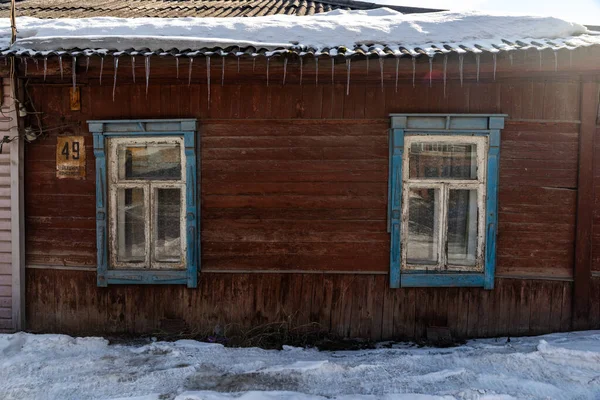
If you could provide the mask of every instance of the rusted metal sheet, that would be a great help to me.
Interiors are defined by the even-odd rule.
[[[75,87],[70,89],[70,107],[71,111],[80,111],[81,109],[81,104],[80,89],[79,87]]]

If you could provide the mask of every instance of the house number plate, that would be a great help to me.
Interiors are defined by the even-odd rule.
[[[82,136],[57,136],[56,159],[56,176],[60,179],[85,179],[86,175],[86,163],[84,137]]]

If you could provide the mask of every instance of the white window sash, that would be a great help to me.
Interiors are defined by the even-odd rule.
[[[110,217],[109,220],[110,233],[109,238],[111,267],[115,269],[146,269],[149,265],[149,243],[148,239],[150,232],[150,211],[149,192],[148,185],[137,184],[133,183],[118,183],[109,185],[110,202],[109,200]],[[124,233],[120,232],[117,222],[118,220],[117,215],[124,217],[124,210],[117,207],[117,194],[119,189],[143,189],[145,222],[144,224],[145,246],[145,258],[143,262],[131,262],[119,261],[118,256],[119,238],[123,238]]]
[[[405,153],[403,161],[403,195],[401,229],[403,233],[401,237],[401,269],[409,271],[437,271],[482,272],[484,268],[485,232],[485,223],[486,179],[487,175],[486,166],[486,158],[488,143],[487,137],[475,136],[416,135],[405,136]],[[453,144],[475,144],[477,151],[477,179],[467,180],[462,180],[443,178],[430,178],[420,179],[410,178],[410,148],[413,143],[432,143],[430,142]],[[477,225],[478,226],[476,260],[475,265],[449,265],[447,259],[448,201],[449,191],[453,189],[477,190],[477,206],[478,210]],[[439,200],[434,215],[436,219],[435,225],[437,229],[438,245],[438,264],[428,264],[422,263],[409,264],[407,259],[408,251],[407,247],[409,235],[409,196],[410,190],[419,188],[428,189],[435,189],[439,191]]]
[[[156,269],[181,269],[185,268],[186,262],[187,244],[185,226],[186,228],[185,219],[186,202],[185,199],[185,185],[181,183],[161,182],[159,183],[150,183],[150,195],[152,211],[151,212],[151,223],[152,227],[149,238],[150,246],[150,250],[151,268]],[[179,226],[180,226],[180,260],[178,263],[161,261],[156,258],[156,247],[157,240],[156,236],[157,232],[156,226],[158,225],[158,214],[157,210],[158,206],[158,202],[155,198],[156,193],[156,189],[170,189],[168,188],[179,189],[180,191]]]
[[[109,198],[109,256],[111,269],[185,269],[186,265],[187,246],[185,217],[186,209],[186,164],[184,138],[176,136],[165,136],[163,137],[125,137],[108,139],[109,150],[108,155],[108,170],[109,180],[108,184]],[[178,144],[180,151],[181,177],[177,180],[153,180],[119,179],[118,149],[119,145],[158,145],[161,144]],[[117,202],[117,193],[119,188],[141,188],[144,192],[145,222],[145,262],[124,262],[118,260],[118,243],[120,235],[118,231],[117,220],[118,211]],[[181,257],[179,263],[171,262],[157,261],[154,256],[155,238],[155,227],[157,223],[155,193],[156,188],[180,188],[180,229]]]

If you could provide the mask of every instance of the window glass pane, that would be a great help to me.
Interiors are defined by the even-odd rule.
[[[462,189],[460,190],[449,190],[448,205],[448,231],[447,235],[448,245],[448,263],[452,265],[468,266],[472,266],[476,264],[478,225],[477,189]]]
[[[117,260],[120,262],[144,262],[146,253],[145,238],[145,219],[146,215],[144,201],[144,191],[140,188],[117,189],[117,219],[116,223],[117,227]]]
[[[411,189],[409,192],[409,198],[407,252],[407,262],[410,264],[437,264],[438,260],[439,248],[438,240],[439,236],[438,218],[439,208],[439,190],[426,188],[427,189]]]
[[[409,178],[433,179],[437,178],[471,180],[477,178],[477,146],[474,144],[460,144],[444,142],[422,142],[418,143],[412,143],[409,150]]]
[[[177,188],[157,188],[155,192],[156,228],[154,233],[155,243],[155,260],[163,262],[181,262],[181,219],[181,190]]]
[[[153,144],[122,144],[118,146],[119,179],[140,180],[177,180],[181,179],[181,154],[179,144],[175,143]]]

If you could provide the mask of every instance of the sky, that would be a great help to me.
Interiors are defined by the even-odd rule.
[[[594,25],[600,25],[600,0],[378,0],[369,0],[378,3],[394,4],[396,5],[446,9],[455,11],[472,10],[477,10],[487,12],[492,12],[511,13],[523,15],[533,15],[552,16],[578,23]]]

